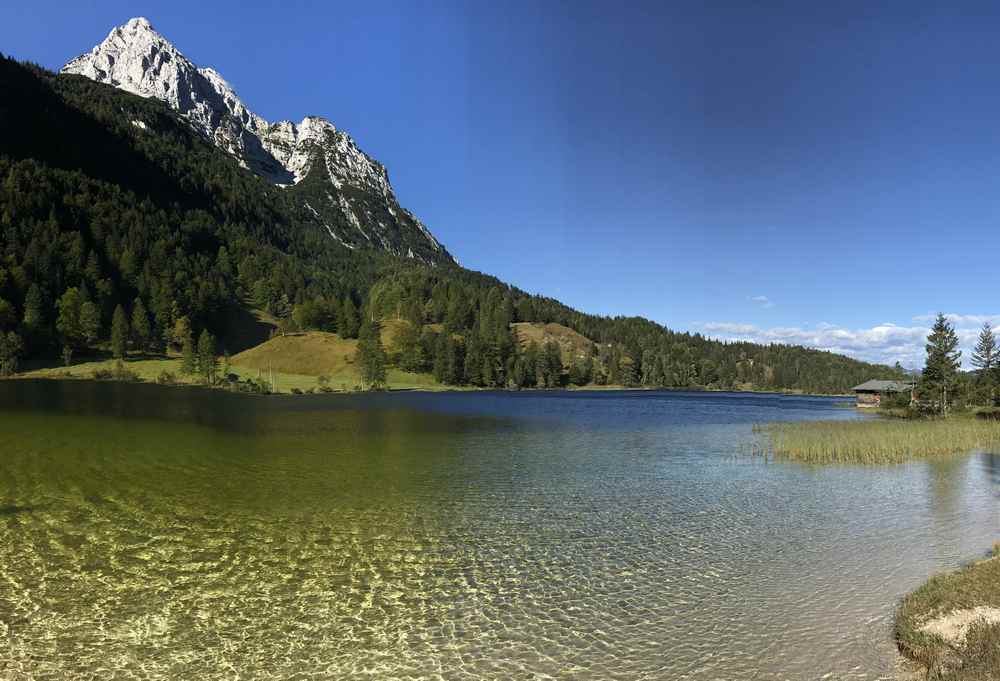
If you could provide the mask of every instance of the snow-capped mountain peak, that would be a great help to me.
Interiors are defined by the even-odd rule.
[[[64,65],[61,73],[82,75],[96,81],[106,83],[140,96],[160,99],[181,114],[195,130],[237,159],[240,164],[281,187],[299,189],[298,184],[315,173],[318,183],[309,181],[309,201],[303,201],[304,208],[331,236],[350,247],[369,246],[431,262],[448,261],[452,258],[417,219],[398,205],[384,166],[362,152],[351,137],[321,117],[307,116],[298,125],[289,121],[270,123],[250,110],[220,73],[209,67],[199,68],[153,28],[147,18],[137,17],[113,29],[101,44]]]

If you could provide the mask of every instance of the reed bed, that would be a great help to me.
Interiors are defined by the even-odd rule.
[[[899,419],[878,419],[851,421],[823,421],[788,423],[774,423],[756,427],[756,431],[764,435],[763,442],[764,453],[776,458],[820,464],[846,463],[867,464],[884,464],[899,463],[913,459],[935,457],[967,452],[974,450],[1000,447],[1000,421],[960,417],[942,419],[903,420]]]

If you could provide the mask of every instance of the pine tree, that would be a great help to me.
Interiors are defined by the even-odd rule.
[[[82,337],[80,322],[80,314],[83,301],[78,288],[72,287],[65,291],[57,303],[58,313],[56,324],[58,330],[62,335],[67,345],[72,345],[80,341]]]
[[[442,384],[446,383],[447,349],[447,333],[441,333],[436,335],[434,347],[434,357],[432,370],[434,377],[437,382]]]
[[[126,352],[127,342],[129,335],[129,327],[127,317],[121,305],[117,305],[113,313],[111,329],[111,346],[113,356],[118,359],[124,359]]]
[[[185,316],[177,317],[173,325],[173,330],[171,334],[171,341],[177,346],[182,348],[184,344],[185,340],[190,340],[193,346],[193,330],[189,318]]]
[[[927,355],[920,386],[920,394],[928,399],[939,401],[942,411],[947,410],[948,392],[953,392],[960,363],[961,352],[957,350],[958,338],[953,327],[942,314],[938,314],[925,346]]]
[[[205,328],[199,338],[197,350],[197,362],[198,370],[206,384],[214,384],[217,372],[217,361],[215,353],[216,342],[214,336]]]
[[[185,321],[184,325],[178,324],[179,328],[175,329],[175,339],[179,341],[181,347],[182,361],[181,372],[190,375],[197,373],[198,364],[194,345],[193,334],[191,330],[190,325],[186,323],[186,317],[181,319]],[[177,331],[181,334],[179,338],[176,334]]]
[[[0,331],[0,376],[10,376],[17,372],[18,366],[18,359],[24,349],[23,343],[19,335],[13,331],[6,333]]]
[[[32,283],[29,288],[25,300],[25,310],[23,320],[25,327],[30,330],[34,330],[40,328],[44,323],[43,300],[40,287],[36,283]]]
[[[977,390],[977,395],[982,401],[992,403],[995,398],[995,387],[998,370],[998,350],[995,335],[989,322],[985,322],[979,336],[971,357],[971,363],[979,370],[978,375],[979,390]]]
[[[562,373],[563,369],[560,346],[554,341],[548,341],[544,347],[545,381],[547,387],[551,388],[560,386],[562,382]]]
[[[426,370],[426,361],[421,340],[421,333],[419,328],[410,322],[403,324],[395,339],[400,352],[399,359],[399,365],[403,370],[411,372],[420,372]]]
[[[352,299],[348,296],[344,301],[340,308],[340,316],[337,326],[339,335],[345,339],[358,337],[360,322],[357,308]]]
[[[80,306],[79,328],[84,341],[88,344],[92,344],[96,342],[100,336],[101,326],[101,319],[100,312],[96,304],[90,301],[86,301]]]
[[[133,305],[132,320],[132,330],[137,346],[144,350],[150,349],[150,344],[152,337],[152,332],[148,313],[141,298],[136,298]]]
[[[481,343],[478,337],[473,333],[471,338],[468,344],[464,360],[463,374],[465,382],[474,385],[479,386],[483,385],[482,375],[483,363],[483,356]]]
[[[377,390],[385,387],[386,379],[386,361],[384,349],[381,342],[381,324],[377,321],[370,321],[363,325],[360,332],[356,353],[356,360],[361,372],[362,387],[367,390]]]
[[[972,365],[979,369],[984,377],[989,375],[997,366],[997,344],[995,336],[990,324],[987,321],[983,326],[976,345],[971,356],[971,361]]]

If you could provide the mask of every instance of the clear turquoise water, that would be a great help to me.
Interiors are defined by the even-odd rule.
[[[896,662],[889,629],[896,600],[932,573],[982,554],[1000,535],[1000,454],[980,452],[937,462],[887,467],[816,467],[768,462],[746,456],[755,421],[858,417],[829,399],[754,395],[659,393],[408,394],[261,398],[206,391],[97,383],[8,381],[0,386],[0,678],[378,679],[875,679],[890,676]]]

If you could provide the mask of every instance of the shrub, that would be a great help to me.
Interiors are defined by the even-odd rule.
[[[177,380],[175,374],[169,371],[164,370],[160,372],[156,379],[156,383],[162,385],[171,385],[175,384]]]

